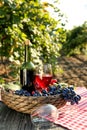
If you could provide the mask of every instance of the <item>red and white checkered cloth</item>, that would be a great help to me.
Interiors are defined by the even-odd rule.
[[[68,103],[63,107],[57,110],[59,110],[59,116],[56,121],[52,120],[51,118],[47,117],[47,119],[55,123],[56,124],[60,125],[70,130],[87,130],[87,89],[84,87],[79,87],[74,91],[78,94],[81,95],[81,99],[78,105],[71,105]]]

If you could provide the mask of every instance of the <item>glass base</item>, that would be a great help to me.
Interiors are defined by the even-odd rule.
[[[40,130],[53,130],[54,127],[55,129],[56,125],[55,124],[43,118],[39,117],[35,116],[37,117],[32,117],[32,121],[35,126]]]

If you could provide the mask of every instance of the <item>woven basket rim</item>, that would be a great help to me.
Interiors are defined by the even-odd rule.
[[[58,94],[60,95],[54,95],[50,96],[52,95],[48,96],[50,95],[46,96],[23,96],[17,95],[14,93],[7,92],[6,90],[1,90],[1,92],[2,102],[8,106],[10,108],[19,112],[30,114],[32,114],[33,110],[34,111],[39,107],[45,104],[51,104],[57,107],[58,109],[62,107],[66,104],[66,102],[62,96],[63,95]]]

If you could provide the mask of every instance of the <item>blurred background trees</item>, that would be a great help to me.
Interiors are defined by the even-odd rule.
[[[59,55],[59,49],[60,49],[62,44],[65,40],[66,34],[64,33],[67,31],[63,28],[64,24],[64,23],[61,22],[61,20],[63,16],[61,13],[62,12],[53,5],[46,2],[42,3],[41,2],[40,0],[1,0],[0,5],[0,52],[1,60],[3,63],[3,58],[7,59],[9,62],[9,60],[18,64],[22,63],[24,60],[24,43],[26,40],[27,38],[32,44],[32,49],[31,51],[32,59],[35,64],[36,65],[41,66],[42,63],[47,63],[45,62],[51,63],[54,69],[55,70],[57,62],[57,59]],[[58,16],[57,20],[53,18],[47,9],[47,8],[51,7],[54,12],[56,12],[57,18]],[[57,0],[56,3],[58,2]]]
[[[84,22],[84,24],[80,26],[75,27],[71,30],[68,30],[66,34],[66,40],[64,44],[63,42],[62,50],[63,51],[61,51],[63,55],[68,55],[69,56],[79,54],[86,54],[87,56],[87,22]]]
[[[68,30],[64,29],[65,23],[61,20],[64,19],[64,15],[60,12],[62,11],[55,5],[58,5],[59,0],[54,1],[55,4],[52,4],[45,2],[42,3],[41,0],[1,0],[0,3],[0,55],[1,61],[3,64],[4,58],[8,61],[10,61],[14,62],[19,65],[24,61],[24,44],[27,39],[31,42],[32,46],[31,52],[32,58],[32,60],[36,65],[41,66],[42,63],[46,63],[47,62],[52,64],[54,71],[53,69],[54,72],[57,67],[55,66],[59,64],[57,60],[58,56],[63,55],[69,55],[78,54],[82,53],[87,54],[87,23],[85,22],[82,26],[76,27],[75,26],[72,30]],[[57,19],[54,18],[48,10],[49,6],[54,11],[56,18]]]
[[[60,15],[60,10],[57,11],[57,12],[60,16],[59,15],[59,20],[56,20],[50,16],[50,14],[46,9],[46,7],[51,6],[55,11],[55,7],[51,4],[46,3],[42,3],[38,0],[11,0],[2,0],[0,3],[0,54],[2,58],[1,57],[2,61],[4,56],[5,57],[9,60],[10,59],[18,60],[21,62],[23,61],[24,57],[24,41],[25,43],[26,39],[29,39],[32,44],[33,51],[32,52],[32,56],[37,59],[39,58],[40,59],[44,62],[50,62],[52,63],[56,61],[55,59],[58,57],[59,53],[59,49],[61,46],[61,44],[59,44],[65,40],[65,31],[62,26],[61,20],[62,15]],[[61,25],[59,28],[58,25]]]

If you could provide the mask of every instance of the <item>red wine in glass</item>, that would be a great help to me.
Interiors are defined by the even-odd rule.
[[[37,90],[39,90],[46,89],[49,85],[51,81],[52,77],[52,75],[48,74],[42,75],[42,76],[41,78],[39,74],[38,74],[36,75],[35,76],[35,86]]]
[[[42,77],[42,82],[44,83],[44,87],[48,87],[49,83],[50,84],[52,77],[52,75],[48,74],[44,74]]]
[[[51,81],[52,77],[52,69],[50,64],[45,64],[43,67],[43,74],[42,75],[38,74],[36,74],[35,79],[35,83],[36,89],[42,90],[40,89],[46,89],[49,85]]]

